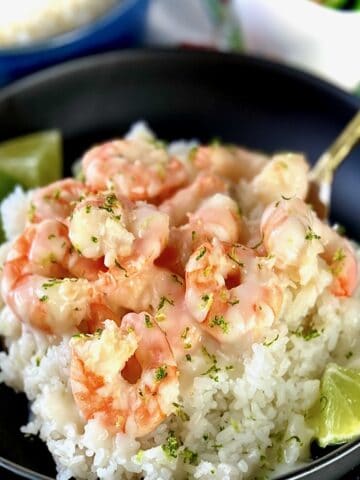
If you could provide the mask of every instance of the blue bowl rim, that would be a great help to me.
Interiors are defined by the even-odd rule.
[[[90,22],[67,32],[33,42],[28,45],[0,48],[0,59],[13,56],[18,56],[18,57],[51,51],[73,44],[83,39],[91,36],[95,34],[100,30],[105,28],[111,26],[113,22],[119,19],[138,4],[147,3],[147,0],[119,0],[116,1],[120,3],[116,3],[108,9],[101,15]]]
[[[151,62],[155,58],[162,57],[164,62],[168,60],[179,60],[193,57],[193,61],[198,61],[200,57],[204,60],[226,61],[234,63],[244,63],[262,68],[264,71],[272,70],[291,79],[296,80],[323,91],[351,107],[356,111],[360,108],[360,99],[331,83],[310,73],[303,71],[291,66],[282,64],[275,61],[250,55],[201,50],[182,50],[153,48],[147,49],[125,50],[121,51],[104,53],[73,60],[48,68],[17,81],[13,84],[0,90],[0,104],[10,97],[35,86],[40,86],[50,80],[62,75],[67,76],[72,75],[78,71],[90,68],[94,65],[138,62],[142,63]],[[340,445],[334,450],[315,460],[310,461],[301,466],[281,475],[274,477],[274,480],[306,480],[307,475],[317,472],[356,452],[360,452],[360,437],[351,442]],[[36,472],[6,459],[0,456],[0,466],[30,480],[54,480],[54,478]]]

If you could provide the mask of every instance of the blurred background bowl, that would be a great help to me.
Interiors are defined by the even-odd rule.
[[[137,45],[142,41],[144,34],[149,0],[124,0],[113,6],[100,17],[90,23],[75,30],[24,46],[16,46],[9,48],[0,48],[0,87],[18,78],[48,66],[73,58],[110,50]]]
[[[331,9],[309,0],[233,0],[233,7],[239,19],[247,52],[286,62],[299,67],[305,68],[334,82],[347,89],[357,88],[360,77],[360,66],[358,49],[360,44],[360,11],[340,10]]]

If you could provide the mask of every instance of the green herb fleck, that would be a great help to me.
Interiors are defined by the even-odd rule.
[[[339,262],[343,261],[346,257],[346,255],[343,249],[341,248],[337,250],[336,251],[333,256],[333,262]]]
[[[299,442],[300,446],[303,446],[303,443],[299,437],[294,435],[295,436],[292,436],[285,441],[288,442],[295,440],[298,444]]]
[[[146,314],[145,315],[145,324],[146,328],[151,328],[153,327],[153,323],[151,321],[150,315]]]
[[[201,259],[205,254],[207,250],[207,248],[205,247],[201,247],[201,248],[198,255],[197,254],[196,261],[197,261]]]
[[[178,451],[180,447],[181,446],[179,441],[174,434],[174,432],[170,431],[165,444],[162,445],[162,449],[166,455],[167,457],[171,458],[176,459],[178,455]]]
[[[43,295],[43,296],[39,298],[40,302],[43,302],[44,303],[48,301],[49,297],[47,295]]]
[[[54,286],[62,283],[62,280],[60,279],[51,279],[43,284],[42,283],[42,288],[44,288],[46,290]]]
[[[319,240],[321,237],[314,232],[311,227],[308,227],[308,229],[306,233],[305,238],[306,240],[310,240],[310,241],[314,239]]]
[[[92,236],[91,239],[93,243],[98,243],[98,238],[94,236]]]
[[[181,339],[184,340],[184,349],[188,349],[192,348],[192,347],[191,343],[187,342],[187,337],[190,330],[190,327],[186,327],[182,333],[181,335]]]
[[[262,236],[258,243],[251,247],[252,249],[256,249],[260,247],[262,244],[264,239],[264,235],[262,235]]]
[[[235,300],[229,300],[227,303],[233,306],[239,304],[240,301],[237,299]]]
[[[244,263],[240,262],[235,256],[234,254],[229,254],[231,253],[227,254],[228,258],[229,258],[240,267],[244,267]]]
[[[83,333],[77,333],[72,336],[73,339],[83,339],[92,338],[92,335],[91,334]]]
[[[178,417],[183,421],[189,421],[190,419],[189,415],[184,411],[184,407],[183,406],[179,404],[174,402],[173,405],[174,406],[176,410],[175,412]]]
[[[221,329],[224,334],[230,333],[229,332],[229,323],[225,321],[224,317],[219,315],[216,315],[212,320],[209,325],[211,328],[218,327]]]
[[[113,214],[114,213],[113,208],[116,204],[117,202],[117,198],[115,194],[109,194],[105,199],[104,205],[99,207],[99,208]]]
[[[346,355],[346,359],[350,359],[353,355],[353,352],[351,351],[349,351]]]
[[[55,234],[50,234],[48,237],[49,240],[51,240],[57,237],[56,236]]]
[[[320,336],[321,333],[316,329],[312,328],[305,330],[300,325],[295,331],[291,331],[290,333],[302,338],[306,341],[309,341]]]
[[[162,367],[158,367],[155,372],[155,380],[156,382],[160,382],[162,380],[167,377],[167,366],[160,366]]]
[[[264,342],[263,344],[265,347],[269,347],[270,346],[279,339],[279,334],[277,334],[275,338],[269,341]]]
[[[171,274],[171,278],[173,279],[175,283],[177,283],[181,285],[183,285],[183,283],[176,274]]]
[[[207,376],[216,382],[220,381],[219,380],[217,373],[221,370],[216,364],[213,364],[207,371],[201,374],[203,376]]]
[[[186,354],[185,357],[188,362],[191,362],[192,360],[192,358],[190,354]]]
[[[118,268],[123,271],[124,271],[126,279],[127,278],[128,278],[127,270],[116,260],[118,259],[115,259],[114,262],[117,268]]]
[[[160,299],[159,304],[157,309],[158,311],[162,309],[165,305],[167,303],[172,306],[174,305],[174,301],[173,300],[168,298],[164,296],[163,295]]]
[[[224,447],[223,446],[222,444],[215,444],[211,446],[213,447],[211,448],[213,448],[218,452],[219,449]]]
[[[185,448],[181,453],[181,455],[185,464],[196,465],[198,464],[198,454],[185,447]]]
[[[90,205],[86,205],[85,210],[86,214],[89,214],[91,211],[92,206]]]
[[[201,350],[205,357],[206,357],[211,361],[214,363],[217,363],[217,359],[215,355],[209,353],[207,349],[203,346]]]
[[[200,307],[202,310],[207,308],[211,306],[213,299],[213,298],[212,294],[210,294],[206,293],[201,296],[202,303],[200,306]]]

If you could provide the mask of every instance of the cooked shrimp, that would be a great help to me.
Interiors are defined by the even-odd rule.
[[[88,334],[92,334],[104,328],[104,324],[106,320],[110,320],[114,321],[118,325],[120,325],[123,316],[129,312],[125,309],[118,309],[116,314],[106,305],[104,296],[99,293],[95,293],[93,290],[92,296],[89,300],[88,311],[87,317],[82,321],[78,327],[78,330],[82,333]]]
[[[215,240],[203,244],[194,252],[186,266],[186,302],[188,309],[204,330],[222,343],[251,343],[261,338],[263,328],[272,324],[274,320],[278,318],[282,303],[282,294],[268,259],[256,256],[253,250],[238,244],[226,244]]]
[[[136,140],[115,140],[95,147],[85,154],[82,165],[87,185],[96,190],[105,190],[113,188],[118,196],[123,196],[131,200],[146,200],[152,203],[157,203],[166,198],[177,189],[183,186],[188,180],[188,175],[185,168],[179,160],[168,155],[167,151],[155,142],[138,139]]]
[[[171,229],[170,234],[169,242],[156,264],[167,268],[184,277],[185,266],[190,256],[197,247],[204,242],[216,237],[221,241],[231,243],[235,243],[239,241],[242,228],[242,222],[238,207],[235,201],[228,196],[223,194],[215,194],[204,201],[194,213],[189,215],[189,222],[181,227]]]
[[[268,254],[274,255],[276,267],[287,272],[291,278],[303,284],[316,275],[318,270],[318,257],[322,257],[329,266],[333,277],[331,288],[333,294],[339,296],[351,296],[357,284],[357,261],[353,250],[349,242],[340,236],[327,225],[320,221],[312,209],[300,199],[294,198],[287,200],[283,200],[273,203],[265,210],[261,224],[261,229],[264,241],[264,246]]]
[[[329,266],[333,277],[331,288],[332,293],[337,296],[344,296],[351,297],[355,290],[358,282],[358,264],[355,252],[349,241],[341,236],[329,226],[323,223],[320,231],[325,247],[323,257]]]
[[[271,160],[267,163],[261,171],[252,181],[252,187],[255,198],[265,205],[278,200],[282,197],[290,198],[295,196],[304,200],[306,198],[308,187],[308,176],[309,166],[303,155],[290,153],[274,155]]]
[[[35,190],[31,199],[30,209],[28,217],[31,223],[37,223],[45,219],[51,219],[64,220],[71,215],[76,203],[89,193],[89,189],[82,183],[73,179],[69,178],[50,184],[49,186]]]
[[[98,418],[111,433],[124,432],[136,438],[142,437],[152,431],[173,412],[173,403],[177,401],[179,391],[178,370],[166,338],[153,318],[147,313],[125,315],[119,328],[114,322],[106,321],[103,331],[90,336],[81,335],[73,338],[71,342],[72,353],[71,362],[71,385],[75,401],[80,411],[86,420]]]
[[[100,275],[99,280],[95,283],[97,291],[101,291],[108,306],[119,318],[124,310],[139,312],[146,310],[154,316],[160,327],[166,334],[173,353],[177,359],[183,357],[199,344],[201,333],[187,310],[184,302],[185,294],[185,282],[181,277],[166,269],[152,265],[148,265],[140,270],[127,271],[122,267],[113,267],[107,272]]]
[[[317,221],[314,212],[301,200],[297,198],[293,198],[288,200],[280,200],[271,204],[265,211],[261,220],[261,230],[263,237],[263,245],[266,254],[273,255],[275,259],[275,266],[282,270],[286,270],[291,278],[302,283],[307,283],[309,276],[313,276],[317,266],[317,258],[324,250],[317,227]]]
[[[154,206],[141,202],[134,205],[127,201],[119,201],[115,194],[106,192],[90,197],[77,205],[70,221],[70,239],[83,256],[87,258],[98,259],[104,256],[104,262],[107,267],[121,264],[126,269],[133,267],[140,269],[144,263],[152,263],[160,254],[167,243],[169,235],[169,219],[167,215],[161,212]]]
[[[130,271],[125,269],[122,265],[118,265],[110,268],[108,272],[101,273],[98,280],[95,283],[97,290],[103,292],[107,300],[107,303],[112,311],[117,312],[119,308],[124,308],[137,313],[145,310],[151,313],[156,312],[156,309],[162,297],[173,298],[178,295],[179,289],[183,280],[166,269],[157,267],[151,264],[144,266],[141,270],[131,269]]]
[[[101,268],[101,264],[81,258],[76,252],[71,250],[71,245],[68,239],[66,226],[55,220],[46,220],[38,224],[29,226],[24,232],[14,243],[8,255],[4,266],[1,286],[3,298],[20,320],[50,333],[63,333],[79,325],[88,315],[88,305],[94,295],[93,287],[88,279],[74,277],[74,271],[91,280],[97,277]]]
[[[218,176],[211,173],[200,173],[190,185],[178,191],[170,198],[164,201],[160,206],[160,210],[168,214],[171,222],[171,226],[179,226],[186,223],[189,214],[195,211],[205,199],[217,193],[222,193],[226,192],[227,188],[225,181]]]
[[[255,175],[259,173],[266,164],[269,158],[264,155],[234,146],[224,146],[215,144],[208,146],[202,146],[195,149],[193,156],[193,161],[196,168],[214,173],[235,182],[242,178],[250,181]]]

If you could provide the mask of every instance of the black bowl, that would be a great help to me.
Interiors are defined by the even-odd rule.
[[[131,122],[145,118],[161,138],[170,139],[196,137],[204,141],[216,137],[270,152],[281,150],[297,150],[305,152],[312,163],[331,142],[360,106],[359,100],[320,80],[295,70],[266,61],[244,56],[194,52],[139,52],[107,54],[71,63],[40,73],[0,92],[0,140],[47,128],[60,128],[64,135],[65,142],[66,174],[72,161],[93,143],[124,133]],[[37,472],[54,478],[54,466],[48,453],[39,440],[24,438],[18,428],[27,421],[27,401],[2,385],[0,393],[0,464],[28,478],[43,479]],[[337,173],[333,193],[332,218],[346,227],[348,234],[360,241],[360,199],[359,195],[360,165],[355,151]],[[360,462],[360,442],[355,442],[329,451],[314,450],[314,457],[321,457],[281,479],[337,479]]]

